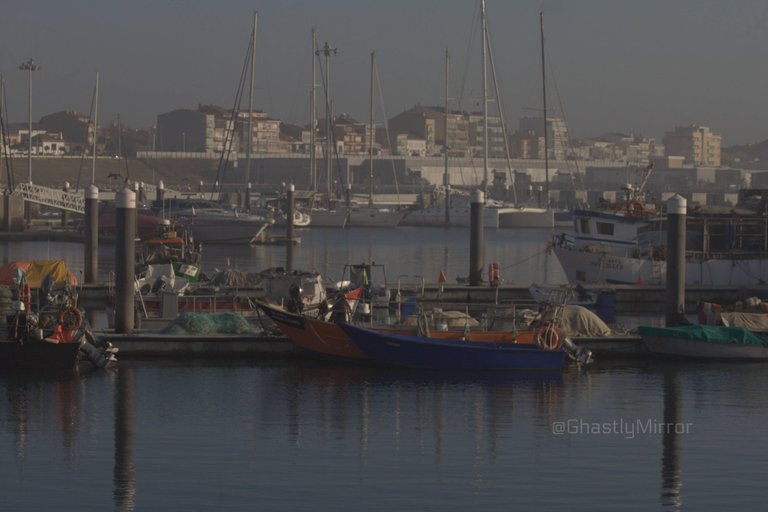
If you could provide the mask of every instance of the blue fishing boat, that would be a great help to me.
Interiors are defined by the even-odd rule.
[[[413,368],[451,370],[558,370],[563,367],[567,352],[560,348],[550,349],[534,344],[480,342],[455,339],[442,339],[386,333],[345,324],[339,324],[351,340],[367,357],[377,364],[392,366]]]

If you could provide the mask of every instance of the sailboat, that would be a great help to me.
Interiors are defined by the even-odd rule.
[[[318,179],[316,153],[317,149],[316,139],[317,127],[316,82],[315,57],[321,55],[317,48],[315,29],[313,27],[311,44],[312,54],[311,59],[312,65],[310,99],[310,113],[311,117],[310,126],[310,175],[314,193],[310,207],[310,227],[344,227],[348,219],[347,211],[343,209],[332,208],[329,200],[324,207],[318,199]],[[327,172],[330,172],[330,138],[328,138],[327,151],[328,161]],[[326,59],[326,69],[328,65],[328,58],[331,49],[326,46],[323,51],[327,52]],[[330,195],[330,188],[327,193]]]
[[[486,194],[486,201],[484,211],[484,227],[489,228],[514,227],[523,228],[554,228],[554,212],[548,208],[539,208],[496,201],[487,197],[488,174],[488,150],[487,73],[486,69],[490,54],[497,102],[504,135],[508,163],[510,158],[500,101],[493,54],[489,49],[490,43],[487,27],[487,13],[485,0],[481,0],[482,48],[483,129],[484,134],[483,159],[483,187]],[[444,188],[445,196],[441,204],[415,210],[408,214],[402,225],[425,226],[450,226],[465,227],[470,226],[471,208],[469,195],[461,192],[451,192],[448,170],[448,129],[448,109],[447,105],[449,56],[446,50],[446,67],[445,90],[446,99],[445,114],[446,133],[445,138],[445,165]]]
[[[498,227],[503,228],[554,228],[554,210],[550,208],[548,203],[545,208],[516,204],[511,207],[507,204],[498,213]],[[549,201],[548,142],[546,121],[547,113],[544,49],[543,18],[541,18],[541,49],[543,101],[544,133],[544,145],[546,190],[547,204]],[[507,162],[510,163],[509,146],[506,140],[507,131],[504,125],[504,117],[501,111],[501,102],[499,96],[495,70],[495,64],[493,60],[493,53],[491,53],[491,60],[497,101],[499,105],[500,115],[505,142],[505,147]],[[490,43],[486,32],[484,36],[486,46]]]
[[[375,62],[375,52],[371,52],[370,91],[370,112],[368,136],[369,154],[369,184],[368,205],[350,205],[349,212],[349,227],[396,227],[404,217],[405,213],[398,208],[392,208],[379,206],[375,206],[373,200],[374,173],[373,160],[375,132],[374,123],[374,84]]]

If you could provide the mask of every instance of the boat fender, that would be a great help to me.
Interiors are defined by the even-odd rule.
[[[638,200],[632,200],[627,203],[627,214],[631,216],[641,216],[644,211],[644,206],[642,202]]]
[[[73,331],[79,328],[82,324],[82,314],[78,308],[69,306],[71,307],[65,307],[60,310],[58,316],[58,322],[63,328],[65,330]]]
[[[560,348],[562,344],[562,341],[560,336],[556,329],[550,325],[539,327],[534,331],[534,339],[539,347],[546,350],[556,350]]]

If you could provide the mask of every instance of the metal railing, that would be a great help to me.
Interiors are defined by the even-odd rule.
[[[12,195],[21,196],[26,201],[77,213],[84,214],[85,197],[82,193],[74,193],[33,184],[31,183],[19,183],[15,188]]]

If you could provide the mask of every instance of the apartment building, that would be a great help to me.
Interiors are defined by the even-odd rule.
[[[221,152],[227,149],[235,153],[241,153],[247,150],[248,130],[252,125],[251,152],[256,153],[271,153],[284,152],[290,149],[290,145],[283,142],[280,136],[280,121],[269,117],[267,113],[259,111],[252,112],[250,124],[248,111],[238,111],[233,122],[232,111],[216,105],[198,105],[197,109],[179,109],[157,116],[157,149],[161,151],[202,152],[210,153]]]
[[[550,159],[561,160],[565,159],[568,153],[569,141],[569,134],[564,120],[560,118],[547,117],[546,122],[546,131],[548,150],[548,156]],[[528,140],[527,146],[536,152],[534,158],[543,159],[545,155],[544,150],[544,119],[541,117],[522,117],[519,122],[519,133],[517,140],[524,139]]]
[[[706,126],[690,125],[681,127],[675,127],[674,131],[666,132],[663,140],[666,156],[682,156],[686,164],[701,166],[711,166],[716,167],[721,165],[721,136],[714,133]]]

